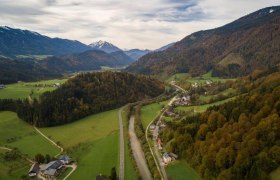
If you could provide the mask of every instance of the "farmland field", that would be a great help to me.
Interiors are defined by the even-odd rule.
[[[168,177],[173,180],[199,180],[201,179],[198,175],[195,170],[190,167],[186,162],[182,161],[177,161],[167,166],[166,169]]]
[[[4,155],[5,151],[0,150],[0,180],[18,179],[22,179],[21,178],[22,175],[26,175],[30,167],[30,163],[25,160],[26,159],[19,158],[15,160],[7,161],[4,159]]]
[[[148,104],[150,105],[146,105],[141,108],[141,120],[144,128],[146,129],[146,128],[151,121],[154,120],[154,119],[160,112],[162,106],[166,106],[168,102],[169,101],[163,101],[163,102]]]
[[[33,98],[37,97],[41,94],[47,91],[51,91],[56,89],[56,87],[51,87],[52,84],[57,83],[63,83],[68,79],[55,79],[51,80],[42,81],[34,82],[21,82],[13,84],[6,85],[6,88],[2,89],[0,89],[0,99],[8,98],[17,99],[22,98],[26,98],[29,96],[31,96]]]
[[[71,179],[93,179],[99,174],[110,175],[111,168],[116,167],[118,174],[119,143],[119,138],[118,109],[109,111],[89,116],[73,123],[61,126],[46,128],[41,128],[41,131],[55,141],[62,145],[62,147],[66,148],[67,153],[77,162],[78,166],[77,170],[68,178]]]
[[[212,71],[209,71],[209,72],[201,76],[197,77],[193,77],[189,79],[187,79],[188,82],[193,83],[197,82],[198,83],[202,83],[202,84],[206,83],[207,80],[210,80],[215,82],[217,81],[224,82],[230,80],[236,80],[234,79],[228,79],[228,78],[226,79],[218,77],[213,77],[212,75]]]
[[[195,106],[182,106],[175,108],[175,110],[180,111],[191,111],[200,113],[206,111],[209,107],[217,105],[220,105],[232,100],[233,100],[237,97],[231,97],[233,98],[224,99],[226,100],[219,101],[212,103],[203,105]]]
[[[1,112],[0,113],[0,146],[5,146],[13,148],[15,147],[18,148],[21,153],[26,154],[32,159],[37,153],[45,154],[49,154],[53,156],[60,152],[58,148],[57,148],[36,132],[33,128],[33,127],[21,120],[17,117],[16,113],[5,111]]]

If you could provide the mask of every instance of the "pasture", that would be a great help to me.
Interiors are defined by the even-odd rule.
[[[2,89],[0,89],[0,99],[9,99],[9,98],[13,99],[17,99],[28,98],[29,96],[32,98],[36,98],[43,93],[48,91],[52,91],[56,89],[56,87],[51,86],[55,83],[59,83],[61,84],[65,82],[66,82],[67,79],[52,79],[54,80],[49,80],[34,82],[19,82],[14,84],[10,84],[6,85],[6,88]]]
[[[118,109],[100,113],[86,117],[78,121],[65,125],[47,128],[41,128],[40,130],[49,137],[64,147],[68,154],[77,162],[78,166],[77,170],[68,178],[71,179],[93,179],[99,174],[110,175],[111,167],[116,167],[118,174],[119,150],[119,130]]]
[[[4,111],[0,112],[0,146],[5,146],[11,148],[18,148],[19,150],[22,154],[26,154],[28,157],[32,159],[38,152],[44,155],[49,153],[52,157],[58,153],[59,153],[59,149],[50,143],[44,138],[35,131],[32,126],[21,120],[17,117],[16,113],[7,111]]]
[[[160,113],[162,107],[166,106],[167,105],[169,101],[164,101],[162,102],[154,103],[147,105],[143,106],[141,109],[141,120],[144,128],[146,129],[146,128],[151,121],[155,119],[154,118]]]
[[[224,99],[226,100],[219,101],[212,103],[203,105],[193,106],[180,106],[175,108],[175,111],[185,111],[197,113],[201,113],[206,111],[209,107],[214,106],[220,105],[226,103],[226,102],[234,100],[237,97],[231,97],[233,98]]]
[[[201,179],[194,169],[191,168],[186,162],[182,161],[177,161],[170,164],[166,167],[166,171],[169,178],[173,180],[201,180]]]

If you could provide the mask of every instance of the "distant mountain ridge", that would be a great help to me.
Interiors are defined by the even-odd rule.
[[[199,75],[213,69],[213,75],[228,77],[233,77],[245,75],[257,69],[268,69],[280,63],[280,42],[280,6],[275,6],[273,7],[268,7],[252,13],[224,26],[214,29],[196,32],[186,37],[164,51],[150,53],[144,56],[130,66],[125,70],[130,72],[161,76],[168,76],[177,73],[189,73],[193,75]]]
[[[110,53],[118,51],[122,51],[121,49],[114,45],[108,42],[100,40],[101,41],[99,41],[89,44],[90,47],[94,49],[101,50],[107,53]]]
[[[70,53],[82,52],[91,49],[90,47],[80,42],[75,40],[71,40],[56,38],[51,38],[32,31],[17,29],[5,26],[0,26],[0,54],[4,55],[11,56],[26,54],[34,55],[38,54],[47,55],[58,55]]]
[[[109,54],[103,51],[99,50],[89,50],[84,52],[57,56],[49,57],[43,60],[38,62],[41,66],[47,69],[51,69],[56,71],[57,72],[71,72],[84,71],[97,70],[101,69],[101,66],[115,67],[119,67],[127,65],[131,63],[132,61],[131,59],[121,52],[116,52],[113,54]]]
[[[151,50],[145,49],[146,50],[134,49],[130,49],[132,50],[127,50],[123,52],[134,60],[136,61],[137,60],[141,57],[145,55],[150,52],[151,52]]]

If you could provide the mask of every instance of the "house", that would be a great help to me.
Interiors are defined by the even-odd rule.
[[[160,122],[162,123],[160,123],[160,128],[165,128],[166,127],[165,123]]]
[[[169,153],[169,156],[173,159],[175,160],[178,159],[178,155],[177,155],[173,153]]]
[[[212,86],[211,85],[213,82],[214,81],[208,80],[207,79],[206,83],[208,86]]]
[[[196,82],[193,84],[192,85],[193,88],[197,88],[198,87],[198,83]]]
[[[53,87],[60,87],[62,85],[59,83],[55,83],[54,82]]]
[[[38,163],[34,163],[31,167],[28,174],[30,177],[34,177],[38,175],[37,174],[39,171],[39,164]]]
[[[4,84],[0,84],[0,89],[4,89],[5,87],[5,85]]]
[[[57,176],[59,174],[59,170],[63,167],[63,165],[62,161],[58,160],[54,160],[56,161],[52,161],[50,162],[44,166],[42,166],[42,169],[41,169],[44,176],[49,178],[53,178]]]
[[[72,161],[70,157],[66,155],[63,155],[59,157],[59,160],[65,165],[66,164],[70,164]]]
[[[172,161],[171,157],[169,156],[167,152],[166,151],[163,155],[163,159],[164,163],[168,164],[168,163]]]
[[[156,127],[153,123],[151,126],[150,124],[150,129],[151,131],[155,130],[155,126]]]

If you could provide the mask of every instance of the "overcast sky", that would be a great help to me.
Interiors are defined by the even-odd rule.
[[[156,49],[171,42],[175,42],[196,31],[213,28],[223,25],[249,13],[265,7],[279,5],[279,0],[0,0],[0,25],[5,25],[34,31],[52,37],[56,37],[79,40],[84,43],[88,44],[95,41],[104,40],[112,43],[121,48],[127,48]]]

